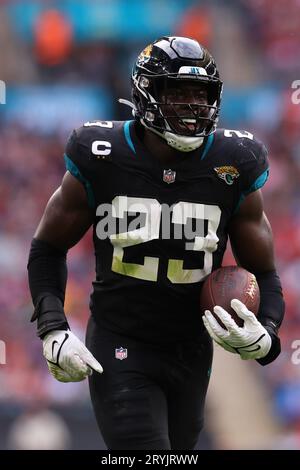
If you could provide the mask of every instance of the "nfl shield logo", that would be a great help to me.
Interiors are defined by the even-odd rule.
[[[174,182],[176,177],[176,171],[174,171],[170,169],[166,170],[164,170],[163,175],[163,181],[169,184]]]
[[[115,351],[115,358],[121,360],[126,359],[128,355],[127,350],[127,348],[119,347],[121,348],[116,348]]]

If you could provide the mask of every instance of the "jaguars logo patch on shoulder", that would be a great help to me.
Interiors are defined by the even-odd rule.
[[[224,180],[226,184],[231,185],[233,184],[235,179],[236,179],[240,176],[239,173],[235,167],[231,166],[223,166],[219,167],[215,167],[214,169],[220,179]]]

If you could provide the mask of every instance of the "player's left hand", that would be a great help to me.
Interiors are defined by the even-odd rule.
[[[271,347],[272,340],[268,332],[257,319],[255,315],[241,302],[234,298],[231,302],[231,306],[240,318],[244,320],[244,327],[239,327],[227,311],[219,306],[214,306],[214,313],[221,321],[225,325],[227,329],[223,328],[209,310],[206,310],[202,318],[205,326],[212,339],[225,349],[233,353],[238,353],[242,359],[259,359],[265,357],[268,353]]]

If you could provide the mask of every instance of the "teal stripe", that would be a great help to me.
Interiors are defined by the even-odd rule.
[[[64,157],[66,169],[67,170],[77,179],[84,185],[87,194],[89,207],[94,208],[95,208],[95,199],[92,187],[90,182],[84,177],[83,176],[78,168],[72,160],[65,154]]]
[[[235,212],[236,213],[239,208],[241,204],[244,200],[246,196],[264,186],[269,176],[269,168],[268,168],[258,177],[250,187],[250,188],[242,192],[241,196],[237,205]]]
[[[132,140],[130,133],[130,125],[133,121],[131,119],[130,121],[126,121],[124,125],[124,130],[125,138],[127,142],[128,145],[134,153],[136,153]]]
[[[267,180],[269,176],[269,168],[263,172],[255,181],[250,187],[249,189],[244,192],[245,196],[263,187]]]
[[[213,143],[214,139],[214,134],[212,134],[208,136],[205,147],[201,156],[201,160],[203,160],[206,156],[210,149]]]

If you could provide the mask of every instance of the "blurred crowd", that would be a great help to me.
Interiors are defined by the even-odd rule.
[[[8,85],[7,104],[0,107],[0,339],[6,342],[7,366],[0,365],[0,401],[29,403],[33,401],[48,403],[86,400],[87,384],[62,385],[54,381],[47,372],[41,353],[41,343],[35,336],[35,326],[29,323],[32,307],[28,291],[26,265],[30,242],[48,198],[58,186],[64,172],[63,155],[66,139],[73,125],[81,125],[81,116],[72,119],[73,109],[64,110],[71,117],[56,126],[55,117],[47,126],[47,115],[29,123],[24,117],[22,103],[16,101],[14,112],[10,111],[9,90],[28,85],[35,90],[49,90],[49,107],[56,96],[50,94],[52,85],[85,88],[100,87],[108,103],[98,115],[82,116],[82,119],[130,119],[128,111],[117,104],[117,97],[130,98],[130,71],[135,55],[155,37],[129,39],[124,38],[77,41],[70,19],[58,10],[46,7],[52,2],[45,2],[45,9],[34,23],[30,40],[26,43],[18,33],[9,11],[7,1],[0,8],[0,38],[3,51],[7,51],[0,60],[1,79]],[[283,352],[274,364],[258,371],[268,383],[274,400],[274,413],[283,424],[294,429],[300,428],[300,367],[292,358],[297,338],[300,346],[300,224],[300,105],[292,101],[292,82],[300,79],[300,0],[231,0],[227,2],[207,1],[185,2],[186,9],[174,22],[173,29],[165,32],[195,37],[213,51],[225,81],[224,106],[220,125],[224,127],[246,129],[252,132],[265,143],[269,150],[271,169],[269,181],[263,190],[266,211],[273,228],[278,269],[283,283],[286,305],[286,317],[281,332]],[[66,310],[73,329],[83,340],[88,314],[88,302],[94,270],[94,261],[90,233],[69,253],[69,280],[66,299]],[[231,262],[229,253],[225,262]]]

